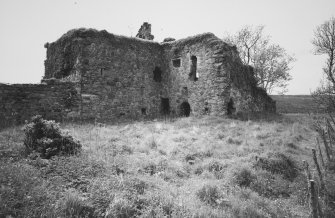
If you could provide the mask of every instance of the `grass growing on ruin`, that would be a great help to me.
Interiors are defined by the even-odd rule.
[[[312,130],[307,116],[290,117],[286,116],[275,121],[243,121],[208,116],[184,118],[173,121],[155,121],[113,125],[73,124],[63,124],[63,128],[68,129],[73,136],[81,141],[83,152],[76,156],[53,157],[49,160],[29,158],[25,155],[22,142],[24,133],[18,127],[6,129],[0,133],[0,176],[0,216],[6,215],[32,217],[42,216],[53,217],[163,217],[307,217],[309,212],[306,196],[307,184],[301,167],[302,159],[312,163],[310,149],[314,147],[315,134]]]

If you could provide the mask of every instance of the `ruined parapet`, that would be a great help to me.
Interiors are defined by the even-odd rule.
[[[149,40],[153,40],[154,38],[153,34],[152,36],[151,33],[151,24],[150,24],[146,22],[145,21],[139,30],[136,36],[138,38]]]

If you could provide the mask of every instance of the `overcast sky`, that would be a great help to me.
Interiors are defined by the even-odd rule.
[[[70,29],[82,27],[93,28],[100,30],[104,29],[112,33],[128,36],[135,36],[139,28],[144,21],[152,23],[152,33],[155,37],[155,41],[161,42],[165,37],[172,37],[178,39],[206,32],[212,32],[221,39],[226,32],[234,33],[246,25],[265,25],[264,33],[270,35],[272,42],[279,44],[286,49],[288,53],[294,55],[297,61],[293,63],[291,73],[293,79],[289,84],[287,94],[308,94],[318,86],[321,78],[325,57],[313,55],[311,42],[315,28],[335,15],[335,0],[220,0],[111,0],[0,0],[0,83],[39,83],[44,73],[44,62],[46,55],[46,50],[43,46],[45,42],[53,42]]]

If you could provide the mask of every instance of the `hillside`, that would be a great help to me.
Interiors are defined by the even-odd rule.
[[[318,105],[314,102],[313,97],[310,95],[271,95],[271,98],[276,101],[277,112],[280,113],[315,113],[320,112],[320,109],[318,109]]]
[[[315,134],[310,125],[308,117],[301,115],[290,116],[286,115],[275,122],[257,121],[241,121],[216,117],[191,117],[168,121],[135,122],[130,124],[109,125],[77,124],[63,124],[62,127],[68,129],[70,133],[81,141],[84,149],[82,153],[76,156],[59,156],[48,160],[32,155],[28,156],[24,154],[22,129],[17,127],[5,130],[0,133],[0,181],[2,185],[0,191],[0,218],[8,214],[14,217],[84,217],[206,217],[308,217],[309,207],[306,200],[307,192],[307,184],[302,167],[302,160],[307,160],[313,169],[311,150],[315,145]]]

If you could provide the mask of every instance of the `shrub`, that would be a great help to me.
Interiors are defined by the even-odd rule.
[[[223,179],[224,177],[224,172],[226,168],[226,165],[225,165],[220,162],[216,160],[212,160],[208,165],[207,168],[209,172],[214,173],[212,174],[216,177],[215,178],[219,179]]]
[[[251,171],[250,169],[243,167],[242,167],[233,172],[233,179],[234,183],[235,183],[241,187],[249,187],[251,183],[255,180],[255,176]]]
[[[274,175],[269,172],[265,171],[258,171],[257,176],[257,178],[253,179],[250,185],[250,188],[254,191],[258,193],[260,195],[269,198],[290,197],[291,192],[288,181],[283,179],[280,175]]]
[[[117,194],[113,200],[106,211],[106,213],[105,217],[107,218],[118,217],[123,218],[130,217],[134,217],[136,216],[138,212],[136,208],[136,206],[133,201],[130,200],[121,195],[122,196],[118,196]]]
[[[198,190],[196,194],[199,199],[203,202],[208,204],[212,206],[216,206],[218,205],[218,201],[220,198],[220,194],[219,190],[217,186],[208,185],[204,185],[200,190]]]
[[[209,172],[217,172],[221,171],[225,169],[225,166],[221,163],[217,161],[213,161],[209,163],[208,168]]]
[[[37,115],[37,116],[32,117],[31,122],[26,124],[23,129],[25,134],[24,144],[28,153],[35,152],[39,153],[42,158],[48,159],[53,156],[60,154],[75,154],[80,151],[81,147],[80,143],[67,133],[62,131],[59,126],[59,122],[44,120],[41,116]]]
[[[92,206],[81,197],[80,197],[78,193],[74,192],[70,192],[65,195],[65,197],[59,200],[57,206],[57,215],[59,215],[62,217],[92,217],[93,215],[94,210]]]
[[[91,183],[91,187],[89,189],[90,196],[89,198],[94,208],[94,215],[97,217],[104,217],[107,209],[114,198],[117,190],[120,188],[118,179],[116,177],[110,176],[112,177],[101,177],[96,179]]]
[[[275,153],[273,154],[269,154],[268,157],[261,157],[257,159],[257,161],[255,165],[256,168],[260,168],[264,170],[268,171],[274,174],[278,174],[282,175],[285,179],[292,181],[295,177],[296,178],[299,172],[298,168],[295,162],[288,156],[282,153]]]
[[[11,215],[14,217],[22,216],[24,210],[28,201],[27,200],[26,196],[30,196],[30,192],[42,181],[39,179],[33,179],[38,177],[39,175],[37,170],[32,167],[28,165],[16,164],[9,164],[1,162],[0,165],[0,201],[0,217],[6,217],[6,215]]]

